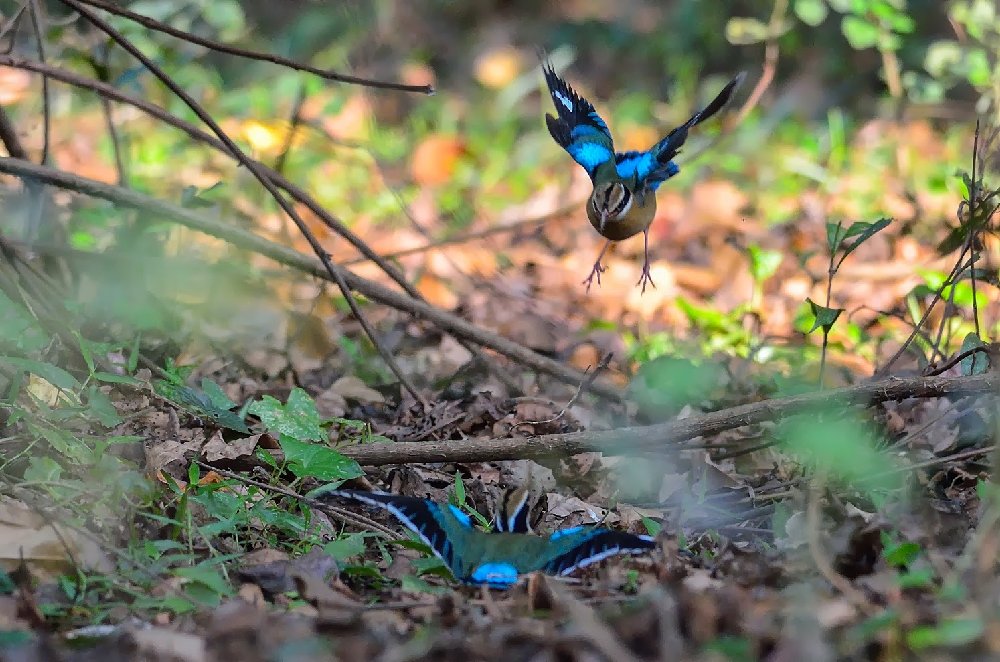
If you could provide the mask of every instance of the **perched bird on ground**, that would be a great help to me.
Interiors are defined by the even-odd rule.
[[[512,587],[522,574],[538,571],[556,575],[565,575],[616,554],[637,554],[654,549],[657,545],[653,537],[626,533],[593,526],[577,526],[554,532],[547,537],[529,534],[527,498],[517,496],[508,502],[509,508],[497,519],[495,532],[485,532],[474,527],[468,514],[453,504],[440,505],[430,500],[384,493],[322,488],[310,494],[312,499],[322,502],[346,499],[386,510],[413,532],[447,565],[456,579],[463,583],[503,589]]]
[[[686,140],[690,129],[719,112],[729,101],[746,74],[741,73],[734,77],[708,105],[647,150],[616,153],[608,126],[591,104],[555,73],[550,62],[544,61],[543,71],[558,117],[546,114],[547,127],[553,139],[571,155],[574,160],[586,170],[593,183],[593,191],[587,204],[587,212],[591,225],[608,240],[602,249],[585,283],[588,291],[595,276],[600,286],[600,276],[605,270],[601,261],[611,242],[623,240],[644,232],[644,262],[639,283],[644,291],[647,283],[655,286],[650,276],[648,231],[656,210],[655,192],[664,181],[678,173],[679,168],[673,160]]]

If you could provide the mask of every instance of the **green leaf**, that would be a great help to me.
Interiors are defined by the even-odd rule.
[[[834,477],[855,489],[864,491],[872,495],[881,490],[898,488],[901,476],[891,471],[899,466],[898,461],[892,456],[879,451],[879,447],[884,442],[869,425],[858,419],[842,418],[843,413],[831,404],[831,412],[815,412],[786,419],[780,423],[775,433],[787,452],[796,454],[804,461],[825,469]]]
[[[798,18],[808,25],[813,27],[817,26],[824,21],[828,14],[828,8],[826,3],[822,0],[796,0],[793,9]]]
[[[645,516],[641,518],[648,535],[655,537],[658,536],[662,528],[662,523]]]
[[[322,444],[303,441],[289,435],[281,434],[279,438],[279,443],[285,455],[289,470],[298,478],[311,477],[327,482],[336,481],[342,481],[362,476],[363,472],[357,462]]]
[[[768,26],[756,18],[738,17],[733,17],[727,22],[725,30],[727,40],[734,45],[747,45],[761,42],[766,40],[768,36]]]
[[[935,573],[930,567],[917,570],[912,570],[899,575],[897,580],[897,584],[901,589],[916,588],[931,588],[934,584]]]
[[[120,384],[138,387],[143,385],[142,381],[128,375],[122,375],[100,371],[92,372],[92,377],[99,381],[107,383]]]
[[[207,378],[203,378],[201,384],[201,388],[208,397],[212,404],[216,407],[223,410],[231,410],[238,405],[231,400],[217,383]]]
[[[466,502],[466,493],[463,481],[460,472],[456,470],[455,474],[454,491],[455,504],[462,507]]]
[[[981,618],[956,618],[952,619],[944,619],[936,625],[930,625],[918,626],[909,631],[906,636],[906,642],[913,650],[921,650],[932,647],[941,646],[956,646],[968,644],[976,641],[982,636],[984,628]]]
[[[887,546],[883,551],[883,557],[887,564],[896,567],[905,567],[911,565],[919,556],[922,550],[919,544],[913,542],[906,541],[893,545]]]
[[[189,567],[181,567],[174,570],[175,574],[192,582],[200,584],[204,586],[217,595],[227,595],[232,593],[232,587],[228,580],[223,576],[220,568],[202,565],[196,565]]]
[[[836,308],[829,308],[822,306],[807,298],[806,301],[810,307],[815,319],[813,326],[806,333],[810,333],[822,327],[827,334],[837,319],[844,309]]]
[[[420,577],[409,575],[405,575],[401,581],[401,590],[416,593],[424,593],[434,595],[442,595],[451,592],[449,588],[441,586],[436,586],[432,585]]]
[[[839,248],[841,243],[846,235],[846,231],[843,229],[842,222],[836,222],[838,223],[826,222],[826,230],[829,252],[834,255]]]
[[[841,261],[868,239],[885,228],[891,223],[892,219],[884,218],[873,223],[863,222],[855,222],[847,229],[843,236],[844,240],[855,237],[856,239],[848,244],[842,244],[843,254]]]
[[[960,363],[961,369],[961,374],[967,376],[981,374],[985,374],[989,368],[989,360],[987,354],[983,352],[976,352],[962,359]],[[960,352],[960,354],[978,347],[986,348],[987,344],[982,341],[974,332],[969,332],[964,338]]]
[[[954,71],[961,61],[963,56],[962,48],[955,40],[938,40],[928,46],[924,59],[924,67],[932,77],[941,77]]]
[[[879,35],[879,27],[862,18],[853,15],[843,16],[841,27],[842,31],[852,48],[856,50],[861,50],[873,47],[878,43]]]
[[[241,416],[226,409],[217,407],[205,392],[173,381],[161,380],[153,380],[152,385],[155,392],[175,405],[196,416],[209,419],[215,424],[222,427],[246,434],[250,432]]]
[[[120,424],[122,420],[107,394],[97,388],[95,385],[91,384],[86,388],[84,400],[86,401],[87,413],[95,418],[104,426],[110,428]]]
[[[766,250],[754,245],[747,246],[747,252],[750,258],[750,265],[751,273],[754,279],[759,282],[764,281],[773,276],[781,264],[783,257],[783,252],[776,250]]]
[[[365,539],[368,534],[360,533],[347,534],[327,543],[323,547],[323,551],[338,562],[342,562],[348,559],[362,555],[365,550]]]
[[[326,435],[321,425],[321,420],[313,401],[303,389],[295,388],[290,393],[286,405],[282,405],[277,399],[266,395],[259,401],[252,404],[248,411],[260,417],[268,431],[292,437],[299,440],[325,441]]]
[[[46,457],[36,457],[29,458],[29,463],[23,474],[24,479],[28,481],[51,482],[55,482],[60,479],[62,471],[62,467],[53,459]]]
[[[42,362],[16,357],[0,356],[0,362],[6,363],[17,369],[37,375],[54,386],[66,390],[74,390],[80,387],[80,383],[70,373],[54,365]]]

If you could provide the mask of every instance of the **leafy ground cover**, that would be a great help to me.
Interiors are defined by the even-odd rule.
[[[664,659],[731,660],[988,658],[1000,651],[997,573],[1000,503],[992,468],[996,461],[997,179],[995,12],[975,1],[947,4],[955,34],[940,34],[941,6],[887,1],[772,3],[759,17],[700,14],[687,1],[632,17],[598,16],[583,3],[541,13],[512,2],[507,12],[389,2],[383,15],[350,8],[276,18],[251,3],[131,3],[136,15],[96,0],[61,0],[58,13],[32,2],[4,12],[0,118],[5,218],[0,229],[0,647],[16,659],[484,659]],[[595,100],[623,148],[643,148],[718,90],[736,68],[719,48],[745,49],[750,80],[728,115],[691,139],[679,174],[662,189],[651,235],[656,289],[639,292],[640,240],[615,246],[599,289],[580,285],[602,243],[584,220],[590,181],[550,140],[539,117],[548,109],[532,44],[542,41],[559,70]],[[505,591],[458,585],[426,545],[385,514],[307,498],[329,484],[450,502],[486,531],[511,488],[528,488],[532,526],[542,535],[587,523],[657,537],[656,551],[608,559],[563,579],[533,573]],[[351,86],[324,72],[350,55],[367,64],[356,67],[364,85]],[[808,45],[852,63],[823,75],[809,69]],[[674,43],[641,26],[687,20]],[[270,64],[221,42],[295,57]],[[601,61],[610,52],[634,66],[627,80]],[[510,27],[519,12],[536,12],[522,34]],[[642,63],[670,61],[671,82]],[[495,35],[467,26],[479,10]]]

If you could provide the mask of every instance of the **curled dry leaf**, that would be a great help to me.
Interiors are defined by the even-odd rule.
[[[33,572],[48,577],[72,571],[77,564],[84,569],[110,573],[114,566],[97,544],[74,529],[54,523],[49,523],[41,516],[21,501],[3,498],[0,501],[0,567],[7,571],[12,571],[24,560]]]
[[[343,398],[368,404],[373,403],[383,403],[384,399],[383,395],[377,391],[367,386],[358,376],[346,375],[337,380],[331,387],[332,390],[342,396]]]
[[[224,441],[221,430],[217,430],[202,448],[202,456],[211,463],[221,459],[234,459],[252,455],[263,435],[259,434],[229,442]]]

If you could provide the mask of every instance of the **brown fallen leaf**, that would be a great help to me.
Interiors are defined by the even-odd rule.
[[[14,570],[24,560],[35,577],[44,580],[54,579],[56,575],[71,571],[77,564],[84,569],[108,573],[115,567],[98,545],[94,541],[75,530],[59,524],[49,522],[21,501],[0,497],[0,567],[9,572]]]

